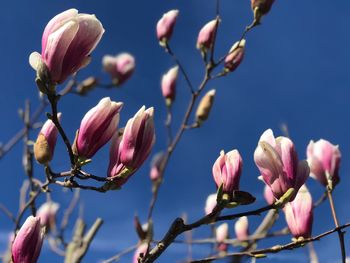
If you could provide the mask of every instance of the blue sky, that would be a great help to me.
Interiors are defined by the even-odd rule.
[[[301,159],[305,158],[306,147],[309,141],[323,138],[340,145],[343,158],[341,166],[341,182],[334,193],[340,222],[345,224],[349,219],[348,193],[350,148],[348,116],[349,112],[349,97],[350,39],[347,33],[350,23],[348,19],[349,1],[341,0],[334,3],[324,0],[316,1],[288,0],[276,2],[271,12],[263,21],[263,25],[248,33],[245,59],[237,71],[223,79],[212,81],[207,88],[217,88],[215,103],[209,119],[200,129],[186,132],[170,161],[154,214],[155,238],[161,238],[174,218],[186,211],[191,221],[202,216],[204,203],[207,195],[215,191],[210,169],[222,148],[227,151],[238,148],[243,158],[244,164],[241,188],[252,193],[258,200],[251,208],[256,208],[265,205],[262,195],[263,184],[257,181],[258,172],[253,160],[253,153],[262,132],[271,127],[277,135],[281,135],[280,125],[286,122]],[[121,116],[121,126],[143,105],[155,107],[155,118],[157,138],[153,154],[164,148],[166,141],[164,125],[165,111],[159,85],[161,75],[175,64],[159,46],[155,34],[155,24],[165,11],[176,8],[181,11],[171,44],[193,82],[198,85],[203,75],[203,65],[199,54],[195,47],[197,34],[201,27],[215,17],[215,1],[190,0],[116,1],[51,1],[35,0],[30,1],[9,1],[3,4],[0,18],[2,35],[0,45],[2,84],[3,93],[0,97],[0,117],[3,121],[0,137],[0,141],[6,142],[22,125],[17,113],[18,108],[22,107],[26,98],[30,99],[34,109],[38,102],[38,94],[34,82],[35,74],[28,64],[28,56],[33,51],[40,51],[41,35],[46,23],[56,14],[73,7],[84,13],[94,13],[102,22],[106,31],[101,42],[93,53],[92,63],[78,74],[79,81],[90,75],[95,75],[108,83],[108,76],[101,71],[101,59],[103,55],[128,51],[136,57],[136,70],[134,76],[120,89],[107,90],[99,89],[83,98],[71,94],[61,101],[59,107],[63,114],[62,123],[71,140],[84,114],[102,98],[106,96],[125,103]],[[83,191],[81,200],[86,220],[90,225],[98,215],[106,221],[86,257],[86,262],[94,262],[112,255],[138,241],[131,221],[135,213],[145,220],[151,194],[150,189],[148,160],[143,167],[120,191],[103,194]],[[224,55],[234,42],[238,40],[243,29],[252,19],[248,0],[242,1],[222,0],[222,20],[216,54]],[[0,187],[0,202],[9,207],[14,213],[17,209],[19,188],[24,177],[21,162],[22,146],[20,142],[0,163],[2,180]],[[333,236],[316,243],[316,249],[322,262],[334,262],[340,258],[337,236]],[[184,79],[180,76],[175,106],[174,124],[178,126],[190,95]],[[328,204],[324,203],[315,211],[314,234],[320,233],[333,227]],[[293,253],[293,261],[289,257],[291,252],[286,252],[263,259],[262,262],[305,262],[307,258],[307,249],[301,249]],[[106,174],[108,146],[95,155],[92,165],[87,166],[90,172],[102,176]],[[63,144],[59,141],[52,166],[57,171],[67,170],[69,163]],[[160,258],[159,263],[183,259],[186,254],[186,247],[175,245]],[[0,249],[5,247],[6,233],[13,228],[8,219],[0,214]],[[52,187],[54,199],[61,202],[63,208],[67,206],[72,194],[57,187]],[[315,200],[322,194],[322,187],[310,179],[307,183]],[[42,253],[39,262],[62,262],[55,256],[46,248]],[[199,258],[208,254],[207,247],[197,247],[194,255]],[[210,231],[206,226],[194,233],[196,237],[206,237]],[[290,236],[279,240],[270,240],[260,246],[266,246],[289,241]],[[44,179],[43,168],[37,165],[35,171],[38,178]],[[259,223],[260,217],[249,219],[252,228]],[[285,223],[282,215],[275,229],[283,227]],[[130,262],[130,256],[126,256],[121,262]],[[237,212],[250,208],[238,208]],[[31,138],[37,137],[34,131]],[[230,222],[231,232],[234,225]]]

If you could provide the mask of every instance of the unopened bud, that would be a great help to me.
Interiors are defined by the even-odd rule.
[[[240,64],[243,61],[245,48],[246,41],[243,39],[234,44],[231,48],[228,55],[226,56],[225,61],[225,68],[224,70],[226,73],[234,71]]]
[[[171,10],[166,13],[163,16],[158,22],[156,28],[157,37],[161,46],[165,47],[167,42],[171,38],[176,21],[179,11],[177,10]]]
[[[197,49],[200,49],[205,52],[212,47],[214,41],[215,33],[217,29],[218,22],[217,19],[214,19],[203,26],[198,35],[197,42]]]
[[[214,194],[210,194],[207,198],[204,211],[205,211],[206,216],[207,215],[213,212],[213,209],[216,207],[217,203],[217,195],[215,192]]]
[[[236,236],[239,241],[243,241],[247,239],[249,235],[249,230],[248,225],[249,227],[248,218],[245,216],[243,216],[238,219],[235,224],[235,232]]]
[[[229,236],[229,227],[227,223],[222,223],[224,224],[219,225],[216,230],[216,235],[217,247],[218,251],[224,252],[227,251],[228,245],[225,243],[224,242]]]
[[[161,181],[162,177],[162,171],[161,171],[165,156],[163,152],[158,152],[153,158],[151,164],[150,174],[150,178],[152,181],[153,182],[157,182]]]
[[[46,164],[50,161],[52,160],[56,143],[58,134],[58,131],[55,125],[51,120],[47,120],[43,126],[34,145],[34,156],[37,161],[41,164]],[[61,115],[61,113],[58,113],[58,118],[60,121]]]
[[[76,91],[78,94],[83,96],[94,89],[98,83],[98,79],[94,77],[91,76],[84,80],[77,86]]]
[[[38,217],[29,216],[24,223],[20,229],[12,245],[12,259],[14,263],[28,263],[37,262],[38,257],[39,257],[44,238],[44,232],[40,224],[40,218]]]
[[[161,86],[163,97],[165,98],[167,106],[170,106],[175,99],[176,91],[176,82],[177,80],[179,67],[177,66],[173,67],[167,72],[167,73],[163,75],[161,82]]]
[[[55,225],[56,219],[56,215],[58,211],[60,205],[57,203],[49,201],[49,202],[44,203],[38,210],[37,213],[37,217],[39,217],[41,222],[41,225],[46,227],[46,231],[48,231],[54,227]]]
[[[201,100],[198,106],[196,113],[196,121],[199,123],[201,123],[208,119],[211,109],[213,105],[215,95],[216,91],[214,89],[209,91],[208,91]]]
[[[260,21],[263,15],[267,14],[270,10],[275,0],[251,0],[251,7],[254,13],[254,21],[252,25],[254,26],[260,24]]]
[[[103,69],[108,73],[109,73],[112,79],[112,81],[114,85],[119,86],[122,84],[131,77],[135,69],[136,63],[135,65],[135,60],[134,56],[129,53],[124,52],[115,56],[107,55],[104,56],[102,60]]]

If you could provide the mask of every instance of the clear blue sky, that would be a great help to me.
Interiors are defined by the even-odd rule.
[[[253,162],[253,153],[261,133],[268,128],[272,128],[277,136],[281,134],[280,125],[286,122],[301,159],[305,157],[305,151],[309,140],[323,138],[340,145],[343,157],[341,168],[341,182],[334,193],[340,223],[350,221],[348,199],[350,145],[349,136],[349,93],[350,46],[348,13],[350,1],[340,0],[335,3],[326,0],[314,1],[288,0],[276,2],[271,12],[263,21],[263,26],[257,28],[248,34],[245,60],[236,72],[221,80],[211,82],[207,88],[217,88],[215,104],[209,120],[202,128],[186,133],[170,161],[154,215],[155,239],[161,238],[174,218],[187,211],[191,221],[202,216],[204,203],[207,195],[215,191],[210,169],[222,148],[227,151],[238,148],[244,160],[241,188],[254,194],[258,200],[251,208],[265,205],[262,195],[263,184],[257,181],[258,171]],[[6,142],[22,125],[17,114],[18,108],[22,107],[26,98],[30,98],[34,109],[38,101],[34,78],[35,74],[28,64],[28,56],[33,51],[40,51],[41,35],[46,23],[56,14],[73,7],[84,13],[94,13],[102,22],[106,31],[101,42],[94,52],[91,65],[79,73],[78,80],[93,74],[108,82],[108,77],[101,71],[101,59],[104,54],[115,54],[126,50],[135,55],[137,64],[134,76],[121,89],[93,91],[86,99],[71,95],[61,101],[59,107],[63,114],[63,125],[72,141],[83,115],[103,97],[107,96],[125,103],[121,117],[121,126],[143,105],[155,107],[155,119],[157,131],[157,140],[153,153],[164,148],[166,141],[164,126],[165,110],[159,87],[160,76],[172,66],[173,62],[159,46],[155,36],[155,24],[165,11],[176,8],[181,11],[171,44],[194,83],[199,83],[203,75],[203,67],[199,54],[195,48],[197,33],[201,27],[215,16],[215,1],[190,0],[166,1],[162,0],[146,1],[67,1],[19,0],[3,3],[0,19],[2,27],[2,39],[0,43],[2,91],[0,98],[0,117],[3,121],[0,137],[0,141]],[[106,220],[85,258],[85,262],[97,262],[137,242],[132,220],[135,213],[145,220],[150,198],[149,159],[142,168],[120,191],[103,194],[92,192],[82,192],[82,200],[86,220],[90,225],[98,215]],[[222,0],[222,18],[216,54],[224,54],[239,37],[243,29],[251,20],[250,1],[234,1]],[[0,163],[2,182],[0,186],[0,202],[11,208],[13,212],[17,211],[19,189],[24,176],[21,164],[22,145],[18,144]],[[316,249],[322,262],[335,262],[340,259],[338,239],[334,235],[316,244]],[[315,213],[314,234],[320,233],[333,227],[328,204],[324,203]],[[181,76],[179,81],[174,120],[175,124],[179,124],[189,96],[185,81]],[[307,262],[307,249],[299,249],[290,260],[291,252],[284,252],[262,260],[262,262]],[[88,167],[90,172],[102,176],[106,173],[108,147],[96,155],[93,163]],[[159,262],[174,262],[186,256],[186,246],[174,245],[160,258]],[[59,141],[53,166],[56,171],[67,170],[69,162],[63,144]],[[0,213],[0,248],[4,248],[7,234],[13,227],[7,218]],[[64,208],[73,194],[53,186],[53,198],[62,202]],[[39,262],[61,262],[45,246]],[[310,179],[307,183],[315,199],[322,194],[322,187]],[[200,257],[207,255],[207,248],[196,247],[194,255]],[[209,233],[208,227],[195,232],[195,237],[206,237]],[[43,168],[38,165],[34,169],[39,178],[44,179]],[[275,229],[280,229],[285,223],[282,215]],[[252,228],[260,222],[258,217],[250,219]],[[275,241],[271,240],[261,245],[273,245]],[[130,262],[130,256],[126,256],[121,262]],[[289,241],[290,237],[286,237],[278,243]],[[233,225],[231,221],[230,226],[232,235]],[[347,235],[346,244],[350,241]]]

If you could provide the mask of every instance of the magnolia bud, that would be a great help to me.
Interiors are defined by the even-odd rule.
[[[115,56],[105,55],[102,60],[103,70],[110,74],[111,78],[112,78],[113,84],[118,86],[122,84],[131,77],[135,69],[135,58],[130,54],[125,52]]]
[[[229,235],[228,228],[228,224],[226,223],[222,223],[224,224],[219,225],[216,230],[216,240],[218,244],[217,243],[217,248],[219,251],[226,252],[227,250],[227,244],[224,243],[225,240],[228,239]]]
[[[58,203],[52,202],[46,202],[38,209],[37,213],[37,217],[39,217],[41,222],[41,225],[46,227],[46,229],[47,231],[51,229],[55,224],[56,219],[56,215],[60,205]]]
[[[205,214],[207,215],[211,213],[212,213],[213,209],[216,207],[217,203],[217,194],[215,193],[210,195],[207,198],[205,206]]]
[[[230,196],[232,196],[234,190],[239,190],[239,183],[243,164],[242,159],[238,151],[239,150],[233,150],[225,154],[224,151],[220,151],[220,155],[213,165],[212,171],[214,180],[218,188],[222,186],[222,191]]]
[[[234,44],[231,48],[228,55],[226,56],[225,61],[225,66],[224,71],[227,72],[225,73],[234,71],[241,63],[243,61],[245,50],[245,46],[246,42],[245,39],[242,39]]]
[[[91,76],[84,80],[80,83],[78,85],[76,89],[76,92],[80,95],[85,96],[86,94],[94,89],[98,83],[98,79],[94,77]]]
[[[24,223],[17,234],[12,246],[12,253],[13,263],[32,263],[37,262],[38,257],[39,257],[44,237],[44,232],[41,226],[40,222],[40,218],[31,216],[29,216]]]
[[[171,10],[164,14],[163,16],[158,22],[156,27],[157,37],[161,46],[165,47],[169,39],[171,38],[176,21],[179,11],[177,10]]]
[[[59,14],[52,18],[45,28],[42,38],[42,50],[41,55],[37,52],[32,53],[29,60],[30,64],[37,72],[38,77],[47,84],[59,84],[65,81],[71,75],[88,64],[90,60],[89,56],[99,42],[104,32],[102,24],[94,15],[84,14],[79,14],[77,9],[70,9]],[[42,67],[44,63],[46,67]]]
[[[214,90],[215,89],[208,91],[201,100],[197,108],[196,115],[196,122],[198,122],[200,124],[206,120],[208,119],[210,112],[214,102],[214,99],[216,91]]]
[[[197,49],[200,49],[206,52],[206,51],[212,47],[214,40],[215,34],[217,29],[218,21],[215,19],[206,24],[200,31],[198,35],[197,42]]]
[[[74,142],[73,145],[73,150],[74,154],[82,158],[88,159],[92,157],[98,150],[110,140],[117,130],[117,126],[119,122],[119,113],[123,105],[123,102],[117,102],[111,101],[109,97],[107,97],[102,99],[98,104],[87,112],[81,122],[81,124]]]
[[[47,120],[43,126],[34,145],[34,156],[37,161],[41,164],[46,164],[52,160],[56,143],[58,134],[58,131],[55,125],[51,120]],[[57,113],[59,114],[57,116],[60,121],[61,118],[61,113]]]
[[[249,235],[249,231],[248,226],[249,226],[248,222],[248,218],[245,216],[243,216],[238,219],[235,224],[235,233],[238,240],[241,241],[247,240],[247,239]]]
[[[304,238],[309,238],[311,235],[313,219],[313,206],[312,199],[311,195],[304,184],[300,189],[298,193],[293,201],[285,205],[284,210],[287,224],[292,234],[295,238],[303,237]]]
[[[134,116],[133,118],[129,119],[121,136],[114,136],[110,152],[110,159],[108,171],[108,176],[116,178],[114,182],[116,186],[121,186],[138,170],[149,155],[155,141],[155,133],[153,116],[154,114],[154,109],[153,107],[146,109],[144,105]]]
[[[267,14],[270,10],[275,0],[251,0],[251,7],[254,13],[254,20],[253,25],[257,25],[260,24],[260,21],[263,15]]]
[[[322,185],[331,187],[332,189],[339,181],[339,170],[341,158],[341,154],[338,146],[332,144],[326,140],[321,139],[316,142],[311,141],[307,148],[307,160],[310,166],[310,176],[319,181]]]
[[[163,152],[158,152],[153,158],[151,163],[150,178],[153,182],[157,182],[161,180],[162,178],[161,167],[163,163],[164,159],[165,156]]]
[[[170,106],[175,99],[176,91],[176,82],[177,80],[179,67],[178,66],[174,66],[176,67],[171,68],[167,73],[163,75],[161,82],[161,87],[163,96],[166,100],[167,107],[168,106]]]

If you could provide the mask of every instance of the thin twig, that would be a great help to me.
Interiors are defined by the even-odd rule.
[[[58,237],[62,244],[65,246],[67,245],[64,240],[64,233],[66,229],[69,222],[70,217],[74,210],[79,200],[80,194],[80,189],[77,189],[74,193],[73,197],[68,207],[65,211],[60,226],[59,235]]]
[[[193,94],[194,93],[194,89],[192,84],[189,78],[189,77],[181,63],[172,50],[168,42],[166,42],[166,44],[165,48],[166,52],[170,55],[178,66],[186,81],[191,93]]]
[[[16,222],[16,218],[14,216],[7,208],[7,207],[2,204],[0,204],[0,210],[4,212],[4,213],[11,221],[15,223]]]
[[[232,253],[228,253],[224,255],[219,255],[198,260],[191,261],[191,263],[200,263],[211,262],[215,260],[237,256],[263,257],[267,256],[264,254],[273,253],[277,253],[284,250],[293,250],[293,249],[301,247],[308,243],[315,241],[321,240],[322,238],[338,231],[346,228],[350,226],[350,222],[341,226],[335,228],[331,230],[325,232],[314,237],[308,238],[306,239],[302,239],[282,245],[276,245],[272,247],[263,249]]]
[[[114,256],[101,262],[102,263],[107,263],[118,262],[121,258],[123,256],[131,252],[137,248],[138,246],[138,244],[134,245],[120,252]]]
[[[52,112],[51,117],[52,122],[54,123],[59,132],[59,133],[63,140],[66,146],[67,150],[68,151],[71,165],[71,167],[72,169],[75,165],[75,158],[73,153],[71,144],[60,123],[58,119],[58,113],[57,106],[58,100],[60,96],[55,94],[48,94],[48,99],[50,103]]]
[[[25,102],[25,108],[23,114],[23,121],[25,128],[25,132],[23,138],[24,150],[22,160],[25,173],[29,180],[30,190],[30,194],[34,192],[35,190],[35,186],[33,182],[33,153],[29,145],[30,138],[29,135],[31,127],[30,118],[30,101],[27,99]],[[35,200],[30,204],[32,216],[36,216],[36,211]]]
[[[311,241],[308,245],[309,252],[310,262],[311,263],[319,263],[319,262],[314,246],[312,242]]]
[[[6,154],[8,152],[22,139],[25,134],[26,130],[26,128],[23,128],[14,135],[4,146],[0,147],[0,159],[4,157]],[[30,125],[32,126],[37,120],[44,111],[48,103],[46,100],[42,100],[40,104],[36,110],[33,114],[30,119]]]
[[[339,224],[336,213],[331,189],[327,188],[327,193],[333,218],[335,225],[338,229],[338,231],[337,229],[340,244],[342,259],[342,263],[346,263],[346,255],[344,239],[344,234],[339,227]]]
[[[321,197],[313,204],[313,208],[315,208],[322,204],[326,199],[327,199],[328,195],[326,190]]]
[[[40,194],[42,191],[42,189],[45,189],[50,183],[51,182],[47,181],[41,186],[41,189],[36,191],[37,192],[32,193],[32,194],[30,198],[23,207],[20,211],[16,218],[15,228],[14,233],[16,233],[19,228],[21,221],[22,218],[26,210],[27,210]]]

